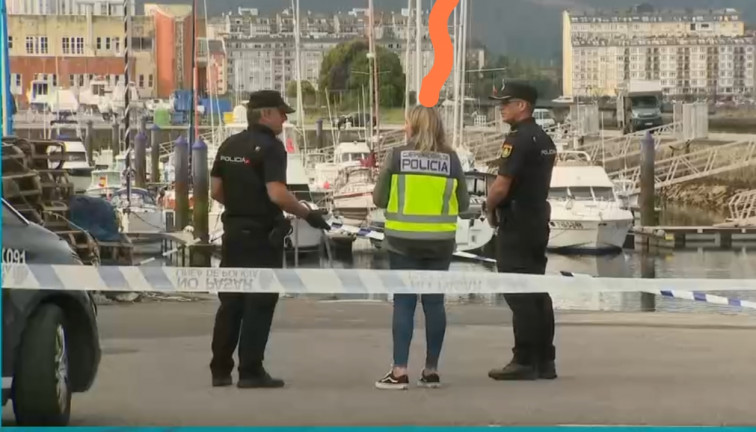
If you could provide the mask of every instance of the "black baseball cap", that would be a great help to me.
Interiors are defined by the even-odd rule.
[[[511,99],[520,99],[530,103],[531,105],[535,105],[538,97],[538,92],[533,86],[522,83],[505,83],[497,94],[488,97],[492,100],[507,101]]]
[[[274,90],[262,90],[254,92],[250,95],[249,101],[247,107],[250,110],[268,108],[272,108],[279,109],[288,114],[294,113],[296,111],[288,105],[283,99],[280,93]]]

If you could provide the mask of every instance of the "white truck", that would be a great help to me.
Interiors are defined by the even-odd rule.
[[[637,131],[660,127],[663,123],[661,110],[663,93],[662,85],[660,81],[637,80],[629,80],[618,90],[617,103],[617,117],[618,125],[625,134]]]

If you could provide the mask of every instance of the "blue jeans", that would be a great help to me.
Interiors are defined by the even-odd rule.
[[[412,294],[395,294],[394,299],[393,324],[392,325],[394,366],[406,368],[408,364],[409,352],[414,330],[414,317],[418,299],[418,295]],[[426,369],[437,369],[446,329],[446,315],[443,294],[427,294],[421,296],[425,319],[427,353],[425,365]],[[389,264],[391,270],[431,270],[446,271],[450,268],[451,257],[439,259],[422,259],[389,252]]]

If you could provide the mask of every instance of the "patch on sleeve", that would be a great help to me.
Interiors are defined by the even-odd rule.
[[[504,143],[501,148],[501,152],[500,156],[503,160],[507,158],[511,155],[512,151],[512,145],[507,143]]]

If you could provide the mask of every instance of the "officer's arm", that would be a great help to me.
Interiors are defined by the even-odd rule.
[[[517,139],[512,137],[508,137],[502,146],[499,161],[499,168],[497,177],[492,185],[489,189],[486,202],[487,209],[491,210],[497,207],[508,197],[511,187],[514,178],[518,176],[523,168],[526,156],[527,149],[527,145],[519,144]]]
[[[286,173],[287,155],[284,147],[276,143],[265,150],[263,157],[264,171],[266,187],[268,195],[271,201],[282,210],[301,218],[306,218],[309,213],[309,209],[302,205],[288,189],[286,185]]]
[[[387,208],[390,197],[392,172],[391,174],[391,162],[393,155],[393,150],[389,150],[384,160],[383,166],[381,170],[373,191],[373,201],[376,206],[381,209]]]
[[[211,198],[220,203],[221,204],[225,205],[223,193],[223,185],[221,177],[211,177]]]
[[[452,171],[456,173],[457,186],[456,191],[456,196],[458,204],[458,212],[464,212],[468,210],[470,205],[470,198],[467,183],[467,179],[466,177],[457,153],[452,153],[452,163],[454,167]]]
[[[221,204],[225,205],[224,200],[223,190],[222,173],[222,168],[223,162],[220,161],[219,157],[224,147],[222,144],[220,148],[217,153],[210,173],[211,177],[211,188],[210,193],[210,197]]]

